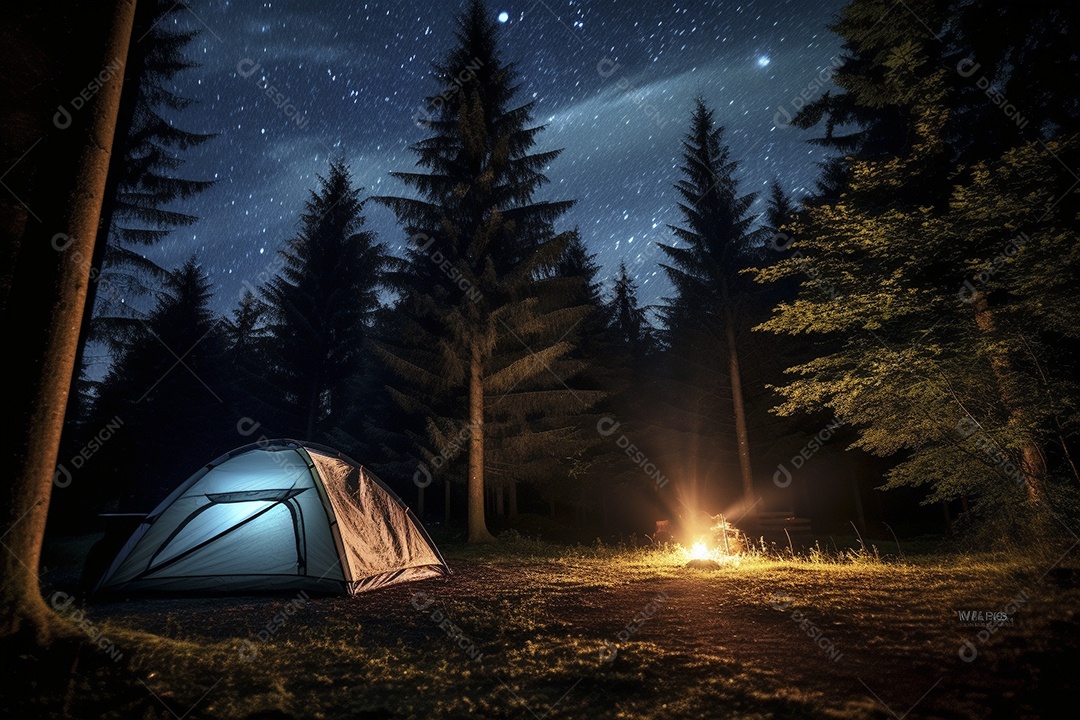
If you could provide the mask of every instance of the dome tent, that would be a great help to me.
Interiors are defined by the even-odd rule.
[[[450,574],[445,561],[413,513],[381,480],[347,457],[325,446],[291,440],[272,440],[241,447],[206,465],[182,484],[146,516],[97,583],[95,593],[246,593],[292,591],[350,595],[396,583]]]

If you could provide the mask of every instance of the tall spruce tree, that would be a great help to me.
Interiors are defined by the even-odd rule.
[[[599,418],[592,410],[595,403],[612,391],[616,382],[613,352],[597,278],[599,268],[578,232],[574,231],[556,264],[544,277],[548,291],[542,299],[541,312],[553,312],[566,307],[582,308],[584,313],[580,320],[566,330],[564,340],[571,342],[572,350],[549,365],[550,372],[539,377],[543,385],[561,384],[568,392],[556,396],[540,410],[526,416],[528,432],[524,432],[516,412],[499,412],[501,404],[496,404],[489,420],[490,454],[496,482],[503,479],[510,496],[510,514],[517,514],[517,480],[525,481],[549,501],[559,498],[577,507],[579,520],[584,520],[587,508],[604,502],[603,491],[607,481],[597,451],[602,449],[601,438],[594,429]],[[498,487],[496,483],[496,513],[502,514]]]
[[[356,380],[362,376],[369,354],[364,350],[380,301],[387,261],[385,249],[364,226],[363,202],[343,160],[332,161],[326,178],[320,176],[318,192],[312,191],[305,206],[298,235],[280,251],[285,267],[263,289],[268,317],[269,344],[273,361],[271,372],[282,401],[279,423],[284,434],[312,440],[326,440],[352,416],[352,406],[363,401],[357,394],[364,391]],[[349,435],[362,434],[362,428],[353,428]]]
[[[497,26],[484,1],[474,0],[458,18],[457,45],[433,68],[439,94],[428,99],[436,113],[430,125],[432,135],[412,146],[423,172],[394,174],[420,197],[380,197],[397,215],[412,239],[396,278],[401,297],[399,309],[406,317],[400,342],[382,347],[383,356],[401,376],[404,389],[396,395],[414,413],[425,416],[431,454],[441,457],[448,441],[467,438],[468,538],[472,543],[492,540],[485,517],[487,423],[497,412],[503,423],[515,423],[519,442],[544,443],[546,431],[530,432],[530,417],[555,403],[566,403],[570,391],[548,371],[572,349],[566,335],[588,310],[547,301],[560,282],[543,274],[557,263],[573,233],[556,233],[552,223],[571,206],[571,202],[533,201],[534,192],[548,181],[541,170],[555,159],[559,151],[529,153],[542,126],[530,126],[534,103],[512,104],[517,87],[515,67],[500,58]],[[588,395],[576,393],[586,403]]]
[[[227,362],[232,378],[231,384],[238,416],[251,418],[266,428],[262,431],[276,437],[290,434],[284,429],[275,425],[281,413],[279,406],[280,393],[275,384],[272,358],[277,357],[269,326],[269,309],[265,302],[256,295],[256,291],[245,288],[231,317],[223,321],[223,329],[228,343]]]
[[[695,101],[690,127],[683,143],[682,179],[676,185],[685,226],[669,226],[681,244],[659,244],[671,264],[662,264],[676,291],[664,309],[665,334],[671,351],[689,362],[688,375],[708,382],[719,373],[726,378],[743,497],[748,508],[756,504],[740,355],[740,315],[749,283],[739,274],[748,265],[753,247],[759,243],[764,231],[751,229],[755,218],[748,211],[756,195],[739,195],[735,173],[737,166],[722,138],[723,128],[716,124],[713,113],[700,98]]]
[[[182,175],[183,153],[212,139],[214,135],[187,131],[177,124],[177,117],[194,102],[176,91],[179,74],[198,65],[187,57],[188,49],[198,32],[177,28],[186,15],[185,5],[164,0],[139,1],[125,64],[111,59],[106,68],[119,77],[109,80],[123,85],[115,133],[115,147],[110,159],[105,193],[92,260],[94,281],[89,285],[76,358],[79,373],[75,390],[69,398],[64,441],[68,448],[82,447],[85,432],[95,432],[82,423],[96,388],[85,356],[89,345],[102,357],[113,360],[145,318],[144,303],[131,301],[149,296],[150,289],[165,280],[168,272],[147,256],[146,250],[166,238],[175,228],[193,225],[199,218],[176,207],[176,201],[187,199],[209,188],[214,181],[190,179]]]

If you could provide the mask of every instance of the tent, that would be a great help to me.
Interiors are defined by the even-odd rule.
[[[445,561],[411,510],[377,477],[347,457],[325,446],[290,440],[272,440],[242,447],[214,460],[185,481],[139,524],[94,588],[96,593],[245,593],[291,591],[350,595],[396,583],[450,574]]]

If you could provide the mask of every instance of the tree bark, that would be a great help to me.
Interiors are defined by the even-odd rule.
[[[141,67],[129,67],[127,60],[132,59],[132,53],[127,52],[122,78],[123,85],[118,109],[113,152],[110,158],[110,164],[103,195],[103,200],[91,264],[93,276],[98,276],[104,267],[106,250],[114,215],[126,148],[126,139],[132,128],[137,102],[137,92]],[[75,377],[77,381],[82,370],[99,284],[94,281],[88,288],[81,324],[75,362]],[[153,4],[137,4],[136,13],[152,14]],[[139,38],[129,37],[128,50],[134,42]],[[69,398],[68,413],[76,408]]]
[[[31,633],[39,643],[49,642],[57,626],[43,599],[37,574],[66,406],[72,383],[80,326],[91,276],[91,263],[115,132],[122,82],[105,82],[81,108],[71,111],[69,125],[51,124],[56,106],[40,119],[41,141],[22,162],[33,163],[32,180],[24,186],[27,211],[37,217],[22,226],[13,282],[4,310],[4,328],[20,327],[19,352],[8,354],[9,394],[5,410],[14,425],[2,434],[5,489],[3,550],[0,556],[0,636]],[[44,16],[53,26],[24,28],[45,45],[68,35],[62,22],[78,21],[78,40],[92,45],[68,48],[67,63],[56,78],[22,61],[17,72],[43,72],[41,86],[55,88],[61,103],[79,95],[109,61],[125,63],[135,9],[135,0],[117,0],[109,7],[86,2],[76,5],[71,12]],[[5,221],[5,235],[17,227]],[[18,98],[33,103],[40,97]]]
[[[1034,438],[1029,438],[1022,448],[1019,469],[1024,482],[1029,501],[1036,504],[1044,502],[1044,482],[1047,470],[1042,450]],[[997,382],[1002,401],[1011,419],[1020,427],[1027,427],[1026,415],[1010,388],[1009,376],[1012,372],[1012,363],[1008,356],[1001,351],[991,353],[990,365]],[[996,329],[992,311],[985,293],[980,290],[974,296],[975,322],[980,331],[992,339]]]
[[[728,348],[729,371],[740,468],[740,473],[747,513],[756,501],[746,420],[739,359],[736,341],[735,319],[725,292],[725,326]]]
[[[515,480],[510,480],[508,496],[509,504],[508,515],[509,519],[515,519],[518,515],[517,489]]]
[[[866,532],[866,522],[861,490],[857,470],[855,466],[854,460],[849,459],[849,474],[853,495],[854,505],[856,516],[856,522],[861,532]]]
[[[472,543],[491,542],[495,540],[486,527],[485,511],[484,452],[484,393],[482,367],[483,358],[478,340],[474,342],[471,348],[469,399],[469,418],[472,431],[469,438],[468,511],[468,541]]]

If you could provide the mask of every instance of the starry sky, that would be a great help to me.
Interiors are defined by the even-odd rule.
[[[701,94],[716,113],[739,167],[742,192],[764,191],[773,178],[797,198],[812,186],[825,152],[805,141],[814,134],[786,126],[800,99],[821,96],[840,49],[840,40],[826,28],[846,0],[682,0],[488,0],[493,16],[500,24],[503,58],[517,63],[522,86],[517,99],[536,101],[535,122],[546,126],[533,151],[563,148],[563,154],[545,171],[551,181],[539,199],[575,199],[577,203],[556,228],[578,227],[601,267],[601,280],[608,281],[623,260],[637,279],[643,304],[659,303],[670,291],[655,243],[672,241],[667,224],[680,222],[673,185],[679,178],[680,142],[687,129],[694,96]],[[217,181],[216,186],[178,206],[202,218],[196,225],[178,230],[148,254],[169,268],[195,254],[216,285],[215,309],[230,312],[246,283],[257,283],[285,242],[295,234],[304,201],[332,158],[343,155],[364,195],[409,193],[389,172],[413,170],[415,159],[408,146],[427,135],[418,122],[426,96],[437,93],[429,68],[453,43],[453,18],[466,1],[393,0],[313,3],[307,0],[195,0],[167,22],[199,31],[187,54],[200,65],[176,77],[176,91],[198,102],[173,118],[181,128],[219,135],[202,147],[185,153],[184,175]],[[396,254],[406,238],[388,209],[371,202],[365,210],[369,228]]]

